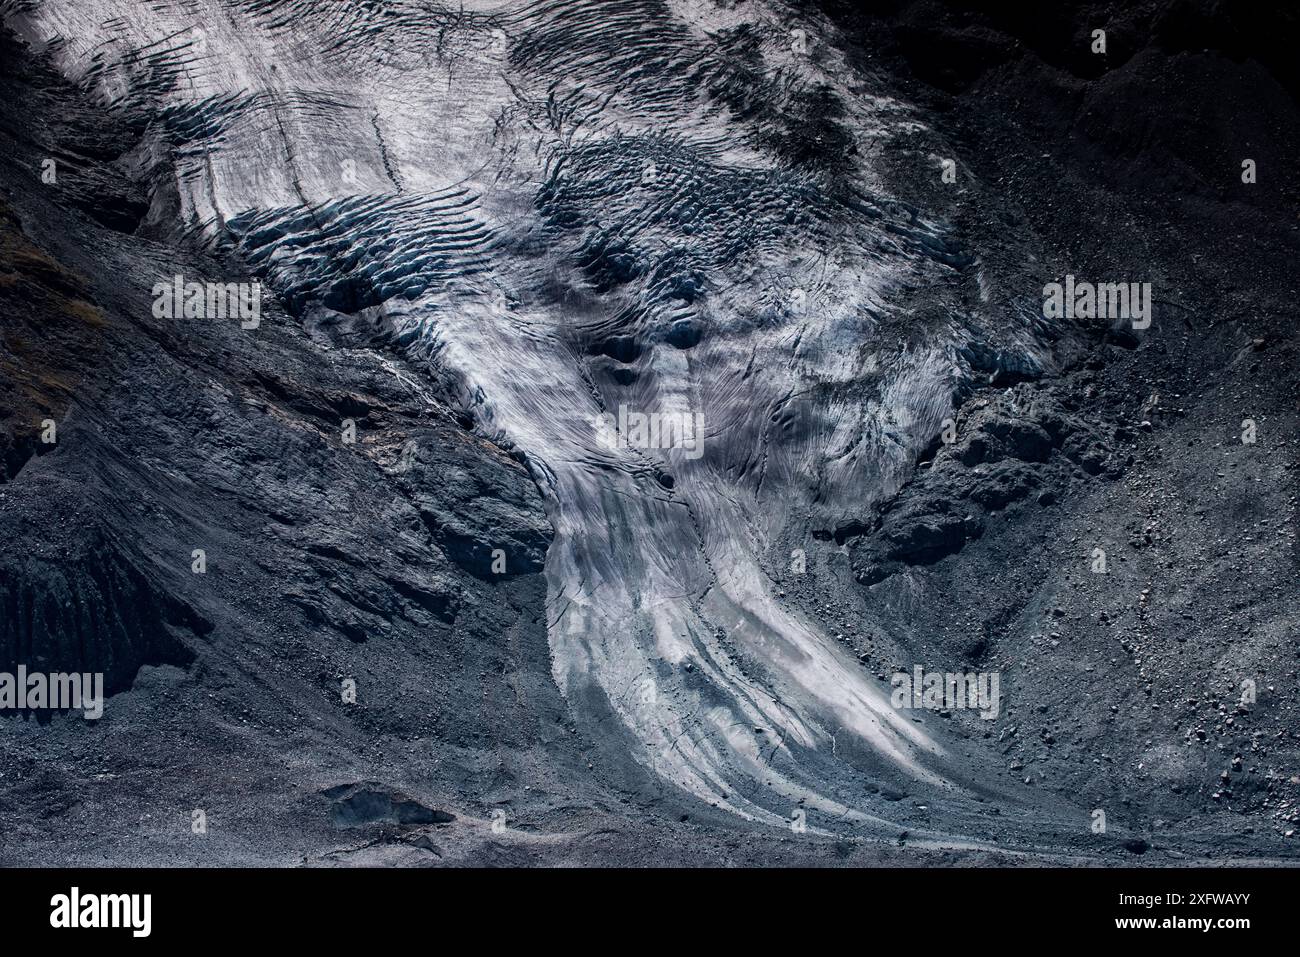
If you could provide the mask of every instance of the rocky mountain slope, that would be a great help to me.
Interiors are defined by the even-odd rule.
[[[1300,790],[1296,722],[1296,274],[1296,96],[1280,55],[1296,18],[1193,3],[1094,5],[1024,20],[936,2],[898,3],[867,16],[846,5],[628,2],[456,10],[402,3],[77,4],[8,2],[0,104],[0,379],[0,668],[103,671],[110,698],[100,721],[49,713],[0,716],[0,858],[6,863],[328,863],[947,864],[1291,859]],[[1042,289],[1065,276],[1153,285],[1152,324],[1043,317]],[[918,667],[1000,675],[999,714],[893,708],[890,678]],[[156,318],[154,283],[171,276],[263,285],[261,321]],[[702,416],[702,446],[646,449],[628,440],[619,410]],[[1106,54],[1088,50],[1097,27],[1109,31]]]

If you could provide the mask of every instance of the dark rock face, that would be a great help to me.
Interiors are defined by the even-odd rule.
[[[185,667],[195,658],[183,639],[198,640],[210,633],[213,625],[151,581],[120,552],[103,542],[92,525],[83,554],[35,557],[7,553],[0,575],[0,671],[14,673],[20,663],[33,672],[103,672],[105,695],[128,689],[141,666],[170,664]]]
[[[536,505],[536,489],[503,480],[499,475],[448,467],[443,447],[415,442],[403,448],[397,482],[413,502],[425,527],[448,559],[478,578],[490,580],[499,575],[506,576],[540,573],[551,536],[550,527]]]
[[[359,783],[352,785],[343,785],[323,791],[324,796],[331,800],[331,818],[336,826],[347,828],[382,823],[414,825],[446,824],[455,821],[455,814],[428,807],[413,799],[390,791],[372,783]]]
[[[981,536],[993,514],[1035,497],[1040,506],[1054,502],[1060,489],[1088,476],[1113,479],[1123,472],[1124,456],[1107,435],[1079,415],[1070,413],[1050,394],[1035,386],[1023,385],[1006,390],[995,399],[978,398],[967,403],[951,425],[950,443],[942,444],[909,486],[884,508],[875,523],[859,522],[854,535],[837,534],[838,541],[850,540],[857,581],[870,586],[910,566],[929,565],[960,551],[968,542]]]

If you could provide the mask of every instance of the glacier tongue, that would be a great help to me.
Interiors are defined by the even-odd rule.
[[[835,527],[896,490],[951,408],[958,330],[913,328],[897,304],[908,287],[944,284],[961,259],[936,226],[886,195],[866,159],[871,146],[919,122],[901,103],[847,87],[849,71],[817,22],[800,22],[776,2],[734,8],[682,0],[522,4],[234,0],[45,0],[10,20],[28,41],[46,47],[64,72],[96,90],[110,107],[148,122],[153,149],[134,158],[155,183],[152,224],[231,243],[299,315],[360,314],[389,324],[402,346],[453,374],[480,432],[524,452],[545,495],[556,534],[546,565],[554,676],[581,718],[617,715],[641,764],[691,793],[743,815],[777,821],[797,804],[868,819],[846,794],[855,770],[837,756],[847,734],[920,783],[944,787],[944,747],[900,713],[822,628],[780,602],[776,580],[814,528]],[[606,427],[620,412],[702,422],[702,446],[657,448]],[[803,155],[812,136],[833,165]]]

